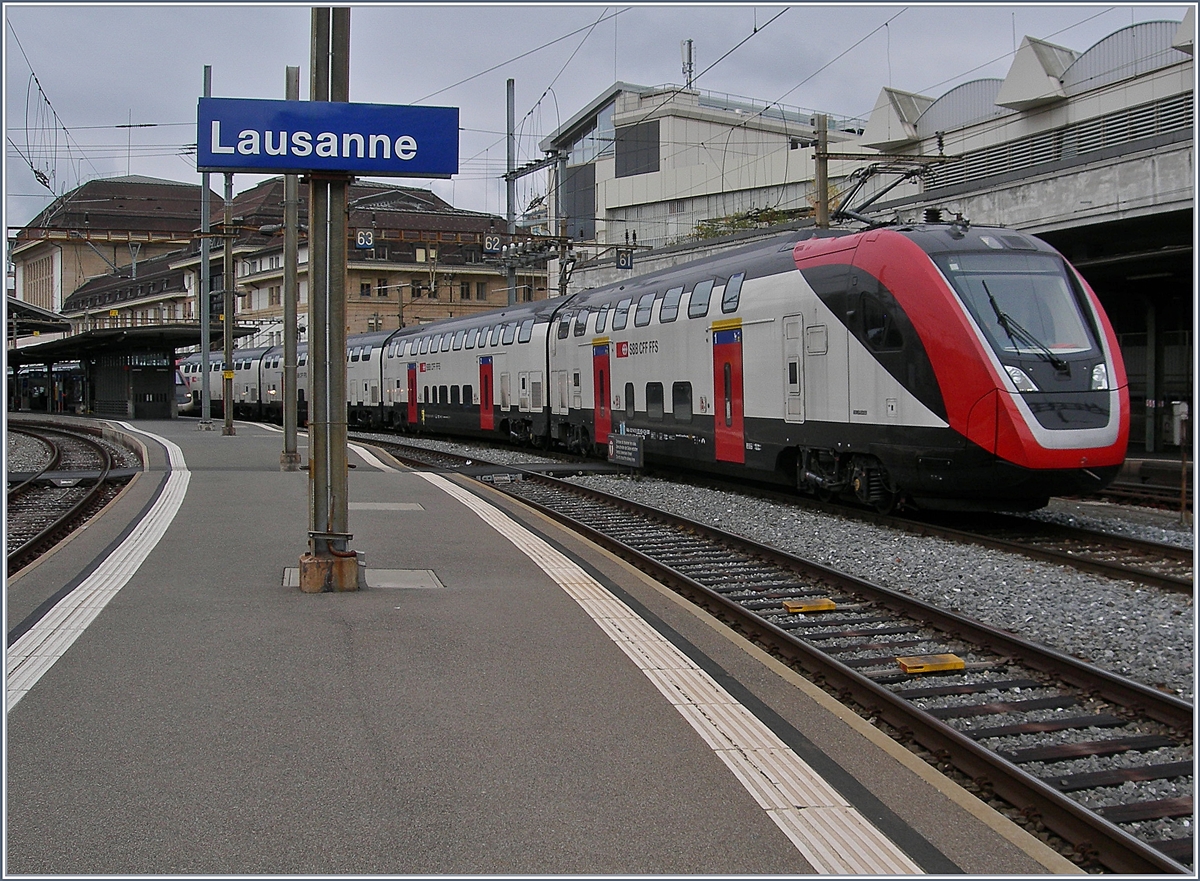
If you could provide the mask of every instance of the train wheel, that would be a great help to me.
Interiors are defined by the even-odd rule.
[[[876,494],[871,503],[874,510],[881,514],[887,515],[891,513],[895,510],[898,499],[897,494],[885,490]]]

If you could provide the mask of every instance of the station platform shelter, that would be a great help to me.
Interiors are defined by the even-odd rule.
[[[149,326],[97,329],[34,345],[7,350],[7,406],[10,411],[65,412],[117,418],[156,419],[178,417],[176,350],[200,345],[200,327],[195,322]],[[239,328],[234,331],[235,340],[253,333],[252,328]],[[213,328],[212,340],[222,340],[220,328]]]

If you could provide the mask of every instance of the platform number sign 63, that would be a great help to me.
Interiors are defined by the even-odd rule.
[[[373,234],[373,229],[360,229],[356,231],[355,249],[374,249]]]

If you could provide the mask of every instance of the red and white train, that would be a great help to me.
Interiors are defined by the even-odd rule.
[[[1095,492],[1112,481],[1126,456],[1130,408],[1124,366],[1112,328],[1094,292],[1061,255],[1036,238],[1001,228],[973,227],[961,221],[842,232],[798,233],[566,297],[408,328],[353,336],[347,342],[349,424],[417,432],[495,437],[602,453],[613,434],[639,439],[645,460],[775,480],[824,495],[852,495],[883,510],[899,502],[923,508],[1037,508],[1053,495]],[[234,408],[239,415],[278,420],[282,410],[282,348],[240,351],[235,357]],[[186,359],[182,376],[199,393],[199,355]],[[300,347],[298,382],[302,413],[308,388],[304,345]],[[220,382],[211,383],[219,407]]]

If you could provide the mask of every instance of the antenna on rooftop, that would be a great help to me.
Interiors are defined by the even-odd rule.
[[[691,89],[693,84],[693,73],[694,69],[693,56],[693,39],[686,39],[681,42],[682,69],[685,79],[685,85],[687,89]]]

